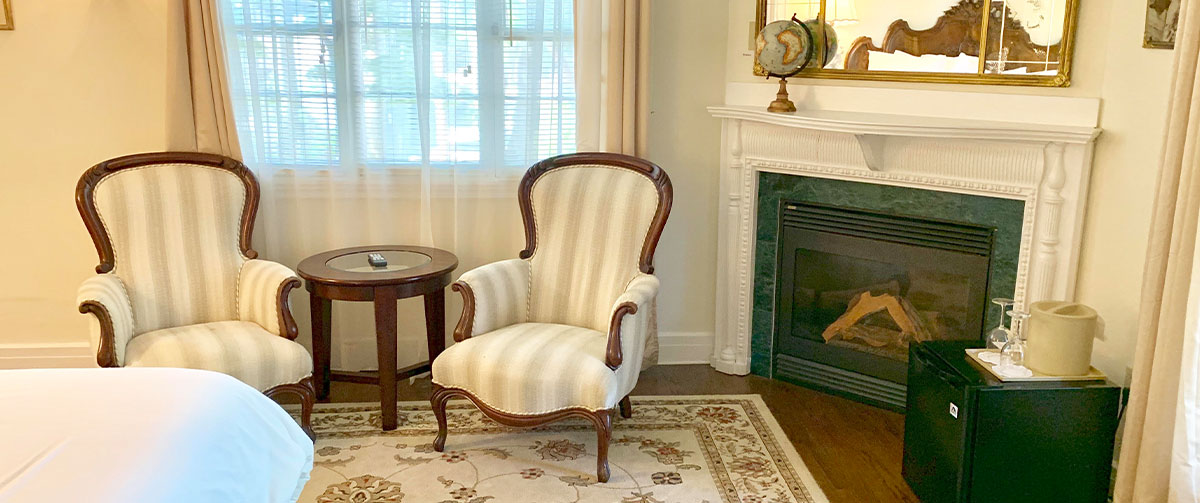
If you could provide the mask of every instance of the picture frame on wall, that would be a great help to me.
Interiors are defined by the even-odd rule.
[[[1173,49],[1179,18],[1179,10],[1182,0],[1148,0],[1144,40],[1143,47],[1151,48]]]
[[[11,0],[0,0],[0,30],[12,30],[14,29]]]

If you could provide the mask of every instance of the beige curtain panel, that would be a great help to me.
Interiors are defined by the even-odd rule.
[[[649,28],[650,0],[575,0],[575,17],[577,109],[577,134],[579,151],[604,151],[644,157],[646,153],[648,120]]]
[[[169,7],[171,42],[170,52],[174,89],[178,90],[172,101],[170,142],[172,150],[199,151],[220,154],[238,159],[242,158],[238,139],[226,65],[224,46],[219,23],[219,0],[174,0]]]
[[[1142,293],[1141,314],[1130,402],[1126,414],[1115,496],[1117,503],[1190,503],[1200,501],[1200,273],[1197,243],[1200,213],[1200,30],[1191,26],[1200,27],[1200,0],[1182,1],[1172,93]]]

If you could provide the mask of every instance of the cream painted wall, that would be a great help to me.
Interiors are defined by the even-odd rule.
[[[675,194],[673,210],[656,255],[656,268],[663,284],[659,299],[660,329],[665,332],[679,332],[711,336],[714,327],[717,191],[720,154],[720,124],[707,113],[706,106],[723,101],[725,63],[720,57],[726,45],[725,0],[652,0],[650,100],[651,107],[648,158],[663,167],[671,177]]]
[[[1133,362],[1144,261],[1162,145],[1174,51],[1141,48],[1145,10],[1140,2],[1114,2],[1106,31],[1093,34],[1096,39],[1108,38],[1104,53],[1110,62],[1105,66],[1099,95],[1103,101],[1100,127],[1104,129],[1096,148],[1088,217],[1085,226],[1077,292],[1078,300],[1099,309],[1105,323],[1104,336],[1094,350],[1095,365],[1113,376],[1123,376],[1122,384],[1127,384],[1127,369]]]
[[[1094,349],[1094,364],[1121,383],[1132,361],[1145,250],[1161,146],[1173,52],[1140,47],[1145,9],[1144,2],[1094,2],[1082,0],[1071,87],[1065,88],[1041,88],[860,82],[837,80],[789,79],[792,90],[804,86],[840,86],[859,89],[866,95],[876,88],[939,90],[979,93],[1027,94],[1098,98],[1102,99],[1099,127],[1105,130],[1097,143],[1079,269],[1076,300],[1098,308],[1104,322],[1104,333]],[[777,85],[765,83],[751,72],[752,56],[749,42],[755,8],[755,0],[730,0],[728,5],[729,35],[726,75],[729,82],[758,82],[773,89]],[[846,103],[846,109],[854,110],[854,103]]]
[[[97,162],[120,154],[166,148],[166,4],[163,0],[14,0],[13,7],[14,31],[0,31],[0,166],[5,180],[0,185],[0,232],[4,245],[0,250],[4,283],[0,293],[0,345],[87,341],[87,320],[75,311],[75,289],[97,263],[97,257],[73,204],[74,187],[82,171]]]

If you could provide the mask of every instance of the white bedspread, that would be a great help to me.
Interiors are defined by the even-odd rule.
[[[157,368],[128,368],[124,369],[86,369],[0,370],[0,503],[101,502],[179,503],[198,502],[294,502],[309,477],[313,460],[313,444],[287,412],[259,392],[228,376],[206,371]]]

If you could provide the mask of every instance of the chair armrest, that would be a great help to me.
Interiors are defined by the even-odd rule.
[[[622,364],[624,355],[644,345],[649,328],[649,321],[651,317],[651,304],[657,296],[660,282],[655,276],[643,273],[636,276],[630,281],[625,290],[614,303],[606,348],[606,365],[613,370],[617,370]]]
[[[264,260],[253,259],[245,262],[239,272],[237,298],[238,315],[240,320],[257,323],[269,332],[294,340],[298,334],[298,328],[290,309],[289,294],[292,289],[301,285],[301,281],[291,269],[281,264]]]
[[[101,274],[89,278],[82,283],[77,294],[78,309],[80,313],[93,315],[94,322],[91,331],[91,345],[97,356],[97,364],[101,367],[119,367],[123,365],[126,346],[134,334],[134,323],[130,299],[122,280],[114,274]]]
[[[454,333],[455,342],[461,342],[476,334],[489,332],[502,327],[527,321],[530,274],[530,264],[524,259],[511,259],[485,265],[464,273],[451,287],[453,291],[459,292],[463,298],[463,311]]]

